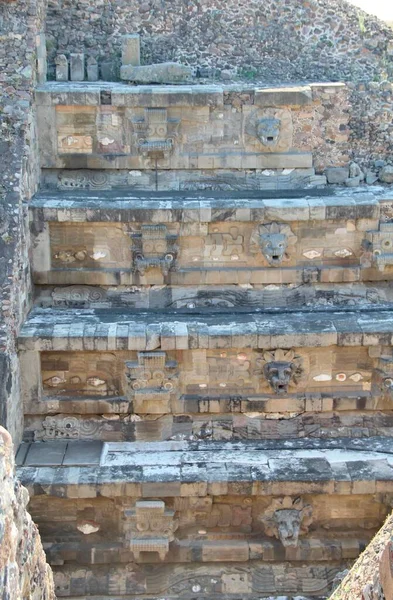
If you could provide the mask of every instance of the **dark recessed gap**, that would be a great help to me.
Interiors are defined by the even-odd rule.
[[[100,93],[100,101],[101,105],[111,105],[112,103],[111,91],[103,90]]]

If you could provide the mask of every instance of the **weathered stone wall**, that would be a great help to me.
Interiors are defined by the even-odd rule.
[[[30,273],[28,256],[29,240],[27,222],[27,207],[25,203],[36,189],[38,178],[38,152],[36,146],[35,123],[33,108],[33,89],[38,79],[42,80],[45,70],[43,29],[46,5],[45,0],[20,0],[11,4],[0,3],[0,21],[2,27],[0,49],[0,119],[1,127],[0,150],[2,168],[0,174],[0,381],[0,423],[4,424],[10,432],[15,442],[19,441],[22,431],[23,411],[19,401],[18,380],[18,364],[15,347],[15,334],[29,305],[30,285]]]
[[[12,440],[8,432],[0,426],[0,576],[0,597],[6,600],[20,600],[24,598],[31,600],[55,600],[52,572],[47,564],[38,531],[26,509],[29,496],[27,491],[15,478]]]
[[[119,57],[121,36],[126,33],[140,33],[142,37],[142,58],[144,63],[177,60],[190,65],[227,71],[237,67],[241,76],[246,79],[260,79],[271,84],[278,81],[378,79],[385,78],[385,72],[392,65],[393,49],[388,42],[393,39],[393,32],[375,18],[340,0],[290,0],[191,0],[127,0],[86,0],[82,3],[75,0],[50,0],[47,27],[51,64],[57,52],[76,52],[85,50],[87,54],[101,59]]]
[[[350,98],[350,144],[352,155],[362,166],[371,167],[374,172],[378,172],[385,162],[393,163],[393,126],[392,119],[393,97],[393,84],[388,81],[379,82],[373,81],[349,85],[351,89]]]

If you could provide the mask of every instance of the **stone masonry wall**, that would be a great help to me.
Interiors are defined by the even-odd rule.
[[[46,561],[38,530],[25,508],[29,499],[28,491],[15,479],[12,441],[8,432],[0,426],[0,582],[0,597],[5,600],[21,600],[22,598],[32,600],[55,600],[52,572]]]
[[[236,68],[243,79],[258,79],[266,83],[330,80],[385,79],[385,72],[393,68],[393,32],[381,22],[341,0],[187,0],[82,0],[50,0],[47,25],[49,57],[52,64],[56,53],[83,51],[98,58],[120,56],[121,36],[126,33],[140,33],[142,37],[142,56],[144,64],[174,60],[196,66],[227,71]]]
[[[33,90],[38,78],[41,82],[46,71],[44,38],[43,34],[46,5],[44,0],[19,0],[12,3],[0,2],[0,21],[1,25],[0,46],[0,149],[2,167],[0,171],[0,421],[10,432],[16,444],[20,439],[23,426],[23,413],[18,386],[18,364],[15,346],[15,334],[29,306],[30,292],[29,243],[26,203],[37,188],[38,176],[38,153],[36,145],[35,122],[33,103]]]

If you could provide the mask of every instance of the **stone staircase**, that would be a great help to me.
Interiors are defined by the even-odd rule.
[[[57,597],[104,599],[252,599],[281,595],[320,598],[328,594],[336,574],[356,558],[381,525],[391,506],[393,487],[393,356],[392,352],[393,196],[386,188],[321,187],[323,178],[312,172],[321,155],[320,108],[340,92],[340,85],[275,90],[224,90],[202,86],[137,88],[115,84],[48,84],[37,91],[43,187],[31,203],[32,263],[36,289],[35,304],[19,334],[26,439],[18,451],[19,476],[31,493],[30,511],[39,528],[55,573]],[[287,178],[303,183],[303,189],[278,190]],[[315,147],[306,147],[303,136],[311,122]],[[279,122],[279,134],[267,135],[265,129]],[[344,143],[337,132],[335,157]],[[263,187],[263,176],[274,184]]]

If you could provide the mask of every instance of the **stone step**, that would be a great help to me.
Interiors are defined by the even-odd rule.
[[[19,345],[22,377],[21,388],[26,419],[26,439],[105,439],[113,441],[175,439],[237,439],[261,437],[284,438],[306,435],[336,435],[335,430],[347,435],[374,435],[378,432],[390,434],[393,380],[392,331],[392,310],[379,310],[259,313],[222,314],[138,313],[123,309],[50,309],[34,308],[20,332]]]
[[[19,338],[19,349],[39,351],[108,351],[125,350],[138,351],[243,348],[270,350],[280,348],[288,349],[299,346],[320,347],[337,346],[341,347],[391,345],[393,332],[393,315],[391,310],[377,308],[373,309],[332,311],[300,311],[290,312],[282,311],[278,314],[271,314],[258,311],[240,314],[231,320],[228,316],[197,314],[193,316],[181,313],[164,313],[134,312],[128,309],[61,309],[36,307],[30,313],[20,331]]]
[[[116,443],[57,441],[22,445],[17,454],[18,476],[30,493],[29,511],[39,527],[49,562],[56,570],[57,597],[88,595],[96,591],[114,598],[132,595],[143,598],[191,598],[219,598],[220,591],[245,600],[256,600],[255,594],[309,594],[314,598],[327,594],[335,576],[363,550],[389,512],[393,487],[393,440],[378,437],[362,440],[339,439],[329,440],[214,442]]]
[[[160,484],[165,484],[161,491],[166,497],[191,496],[190,490],[217,495],[224,493],[239,495],[262,495],[335,493],[341,495],[368,493],[391,493],[393,489],[393,439],[378,437],[365,440],[305,440],[237,442],[212,442],[110,443],[59,441],[22,444],[17,456],[19,478],[33,496],[50,495],[61,497],[94,497],[102,495],[122,495],[127,488],[132,496],[155,497]]]
[[[341,283],[390,280],[393,276],[393,224],[390,220],[393,209],[393,200],[385,193],[358,193],[296,198],[266,199],[230,195],[218,198],[205,195],[105,192],[68,192],[38,194],[31,204],[32,231],[34,238],[33,267],[35,283],[51,285],[163,285],[181,286],[242,284],[247,285]]]

